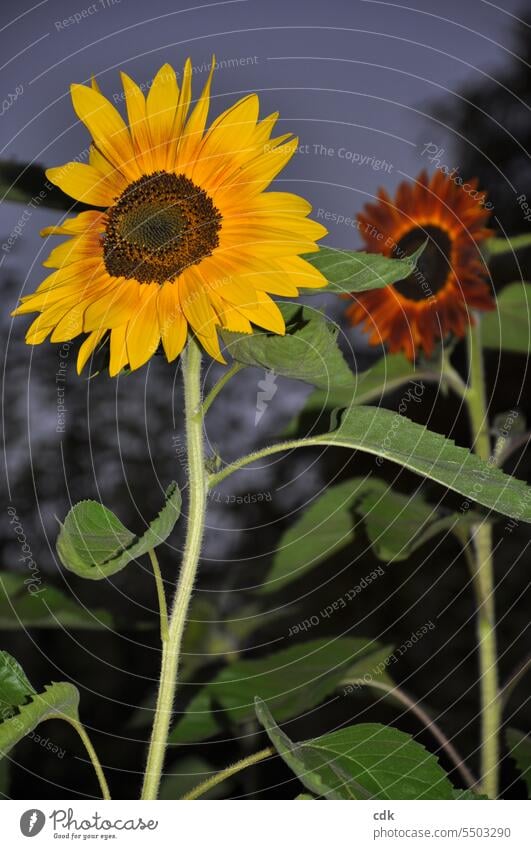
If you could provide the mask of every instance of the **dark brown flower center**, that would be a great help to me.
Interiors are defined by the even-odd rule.
[[[410,300],[417,301],[428,299],[434,295],[444,287],[451,269],[450,258],[452,243],[446,231],[434,225],[423,227],[416,227],[410,231],[398,241],[398,256],[410,255],[428,239],[428,242],[418,261],[416,270],[405,279],[394,284],[394,288],[402,295]]]
[[[103,240],[104,264],[110,275],[137,279],[141,283],[155,282],[160,284],[175,279],[186,268],[197,263],[211,254],[218,245],[221,216],[208,194],[185,176],[160,171],[143,177],[130,184],[107,214],[107,224]]]

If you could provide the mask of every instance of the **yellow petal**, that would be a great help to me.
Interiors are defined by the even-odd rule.
[[[49,226],[41,229],[40,234],[43,238],[50,235],[76,235],[95,230],[99,232],[103,231],[105,227],[105,215],[99,211],[94,211],[90,210],[78,214],[75,218],[67,219],[61,225]]]
[[[202,185],[206,185],[218,172],[223,171],[226,175],[227,169],[233,170],[241,165],[248,155],[249,149],[253,149],[253,136],[258,118],[259,102],[256,94],[252,94],[243,98],[219,116],[209,129],[202,143],[198,154],[198,158],[192,170],[192,176]]]
[[[209,335],[196,334],[198,340],[212,358],[223,364],[227,364],[220,350],[219,341],[215,327]]]
[[[205,85],[200,97],[195,106],[184,128],[179,144],[177,156],[177,167],[186,170],[187,166],[191,167],[195,158],[196,153],[200,146],[208,115],[210,100],[210,90],[215,62],[215,58],[213,55],[211,68]]]
[[[186,341],[188,326],[180,305],[178,284],[167,282],[161,288],[157,302],[160,331],[162,342],[167,359],[170,363],[180,354]]]
[[[73,162],[69,162],[63,166],[46,169],[46,177],[69,196],[88,205],[107,207],[113,205],[115,199],[128,183],[110,178],[91,165]]]
[[[71,86],[72,101],[77,115],[83,122],[91,134],[95,144],[107,159],[128,178],[133,180],[141,176],[135,160],[131,137],[128,129],[118,112],[103,95],[92,89],[82,85],[75,84]]]
[[[157,309],[157,301],[160,290],[159,284],[144,284],[139,287],[140,295],[137,309],[127,325],[126,340],[128,358],[131,369],[136,369],[142,366],[156,351],[160,341],[160,333]]]
[[[84,367],[95,349],[103,338],[106,332],[105,330],[92,332],[82,344],[79,350],[77,360],[77,374],[80,375]]]
[[[278,307],[265,292],[256,291],[256,302],[252,304],[238,305],[237,309],[254,324],[265,329],[280,335],[285,335],[285,325],[283,317]]]
[[[68,239],[53,249],[47,258],[43,263],[44,267],[58,268],[68,263],[83,259],[88,259],[102,256],[102,249],[96,234],[87,234],[89,235],[78,236]]]
[[[128,119],[137,161],[142,169],[147,172],[155,170],[154,157],[146,112],[146,103],[144,95],[139,86],[126,74],[122,72],[121,78],[125,96]]]
[[[180,295],[180,301],[183,312],[190,325],[196,333],[209,336],[215,333],[214,329],[216,318],[206,293],[206,285],[194,267],[190,267],[179,277]]]
[[[127,323],[112,329],[110,336],[110,352],[109,373],[111,377],[116,376],[128,363],[128,359],[126,343],[126,337]]]
[[[85,317],[83,330],[87,332],[104,328],[112,328],[127,322],[138,306],[140,286],[137,281],[120,278],[109,278],[109,291],[88,307]]]
[[[154,150],[157,166],[161,171],[174,166],[168,162],[168,153],[170,149],[176,111],[179,98],[179,90],[174,69],[168,63],[160,68],[153,81],[147,97],[147,114],[151,138]]]
[[[274,262],[286,273],[292,283],[299,288],[323,288],[329,283],[319,270],[302,258],[298,256],[292,257],[282,257]]]

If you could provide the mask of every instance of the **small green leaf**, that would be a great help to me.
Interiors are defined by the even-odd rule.
[[[485,252],[489,258],[505,254],[517,252],[519,250],[531,247],[531,234],[527,233],[509,239],[494,237],[487,240],[484,244]]]
[[[392,411],[374,407],[355,407],[345,410],[339,427],[329,433],[308,439],[308,445],[336,445],[359,450],[393,461],[408,469],[435,481],[463,495],[467,499],[461,510],[466,513],[472,501],[516,519],[531,523],[531,489],[523,482],[505,474],[491,464],[484,463],[467,449],[456,446],[454,442]]]
[[[54,718],[78,721],[79,692],[76,687],[67,682],[49,684],[42,693],[33,695],[28,703],[22,704],[14,715],[0,723],[0,757],[5,756],[14,746],[43,721]]]
[[[72,600],[57,588],[49,585],[37,585],[18,573],[2,572],[0,576],[0,586],[3,592],[0,592],[0,630],[17,630],[21,628],[48,628],[61,627],[75,629],[105,629],[113,626],[113,619],[107,611],[96,609],[91,611]]]
[[[531,799],[531,740],[529,736],[516,729],[510,728],[506,732],[507,742],[511,757],[514,759],[523,779],[527,785],[528,793]]]
[[[531,346],[531,284],[519,282],[508,285],[502,290],[497,299],[497,310],[485,314],[481,320],[481,342],[486,347],[518,353],[529,354]]]
[[[328,799],[375,799],[382,800],[403,799],[418,800],[453,799],[453,789],[435,757],[405,733],[379,724],[359,724],[301,743],[293,743],[276,724],[268,708],[262,700],[256,698],[256,710],[258,718],[281,757],[310,792]]]
[[[313,295],[325,292],[357,293],[388,286],[405,278],[415,270],[416,264],[424,249],[425,243],[410,256],[402,259],[392,259],[377,253],[373,254],[323,247],[316,253],[308,254],[304,258],[321,272],[328,282],[328,286],[317,289],[301,289],[302,294]]]
[[[342,409],[355,405],[360,405],[372,402],[378,403],[384,394],[388,393],[409,382],[420,381],[424,374],[415,370],[414,365],[401,353],[383,356],[371,368],[357,374],[351,374],[351,381],[348,385],[332,386],[324,390],[317,389],[309,395],[303,408],[292,421],[284,432],[285,435],[293,435],[299,431],[303,417],[309,415],[313,417],[318,416],[326,410]]]
[[[22,668],[18,663],[10,654],[5,651],[0,651],[0,716],[4,718],[12,713],[14,708],[24,704],[36,691],[29,681]]]
[[[337,344],[338,328],[333,324],[319,311],[296,304],[282,303],[280,306],[286,320],[286,336],[258,332],[249,335],[222,331],[222,336],[228,352],[237,362],[271,371],[280,376],[301,380],[321,388],[351,386],[353,376]]]
[[[124,568],[128,563],[164,542],[171,532],[180,514],[181,496],[176,483],[172,483],[166,493],[166,501],[158,516],[150,524],[144,534],[137,536],[127,529],[113,513],[97,501],[83,501],[74,506],[68,513],[57,540],[57,552],[62,564],[69,570],[82,577],[94,580],[100,580],[114,574]]]
[[[169,736],[172,743],[192,742],[209,738],[225,728],[228,721],[233,726],[254,718],[254,697],[257,693],[268,701],[282,720],[298,715],[318,704],[334,691],[343,678],[364,673],[359,670],[374,669],[383,648],[373,640],[343,639],[311,640],[256,660],[238,660],[221,670],[213,680],[204,686],[190,703],[184,716]]]
[[[437,512],[436,508],[425,501],[419,493],[407,495],[395,491],[385,481],[372,477],[368,479],[359,479],[359,499],[355,505],[355,511],[364,521],[369,540],[376,556],[383,561],[401,561],[406,559],[416,550],[437,534],[461,524],[477,524],[485,519],[479,514],[468,509],[464,514],[450,514],[443,516]]]

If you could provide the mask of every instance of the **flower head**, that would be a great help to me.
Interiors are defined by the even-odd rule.
[[[393,201],[384,189],[379,190],[377,204],[367,204],[358,217],[359,228],[368,250],[397,258],[409,255],[427,241],[415,271],[405,279],[388,287],[359,294],[346,312],[352,324],[362,323],[370,331],[369,342],[375,345],[384,341],[391,352],[404,351],[411,360],[421,347],[428,356],[432,354],[435,343],[450,334],[461,338],[472,320],[470,309],[490,310],[495,306],[485,278],[485,267],[478,249],[482,241],[492,234],[485,226],[490,212],[485,206],[485,194],[477,192],[477,180],[472,180],[465,186],[458,185],[439,170],[430,180],[424,171],[415,182],[401,182]]]
[[[213,66],[199,99],[192,103],[191,83],[192,67],[188,59],[179,86],[174,69],[167,64],[159,70],[146,97],[134,81],[122,73],[128,124],[94,83],[71,86],[74,109],[92,137],[88,164],[73,162],[47,171],[47,178],[76,200],[95,207],[42,232],[42,236],[63,235],[69,238],[53,250],[43,265],[55,269],[32,295],[24,297],[15,314],[39,311],[25,338],[29,344],[41,344],[49,335],[52,342],[62,342],[88,332],[78,354],[79,372],[101,341],[110,338],[110,375],[117,375],[124,367],[139,368],[162,346],[169,362],[177,358],[192,331],[210,355],[223,362],[218,339],[219,328],[250,334],[254,325],[281,335],[285,332],[283,317],[270,295],[298,296],[298,287],[319,287],[327,284],[322,275],[299,255],[318,250],[316,243],[327,231],[309,217],[311,204],[293,193],[264,191],[296,151],[297,141],[289,134],[271,137],[279,113],[260,119],[257,94],[247,95],[224,112],[206,130]]]

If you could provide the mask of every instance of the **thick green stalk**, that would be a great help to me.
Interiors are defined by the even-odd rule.
[[[499,744],[502,709],[498,680],[497,647],[495,612],[495,589],[492,548],[492,531],[490,523],[484,522],[473,529],[476,559],[475,568],[472,574],[477,606],[477,630],[480,682],[481,716],[481,773],[482,791],[490,798],[497,798],[499,789],[498,778],[500,753]],[[478,319],[476,325],[470,327],[468,336],[469,372],[469,385],[465,396],[473,438],[473,448],[477,455],[487,463],[492,462],[487,409],[480,324]]]
[[[182,638],[196,575],[204,529],[207,496],[202,417],[197,415],[201,404],[200,372],[201,356],[199,345],[191,339],[183,356],[183,373],[185,404],[185,423],[188,459],[189,483],[189,499],[187,533],[184,552],[178,584],[168,626],[168,635],[162,646],[162,661],[158,695],[141,799],[153,799],[157,798],[164,761],[177,683],[177,678]]]

